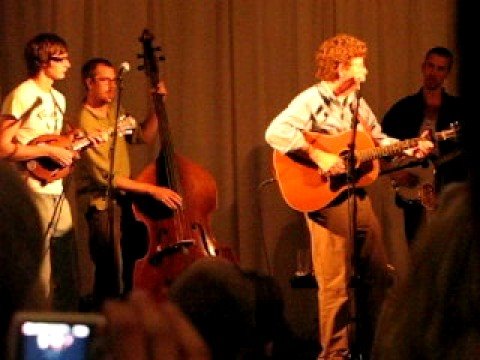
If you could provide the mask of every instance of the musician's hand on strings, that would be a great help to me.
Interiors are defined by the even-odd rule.
[[[346,173],[346,167],[345,163],[343,159],[337,156],[337,161],[327,170],[327,174],[332,175],[337,175]]]
[[[56,146],[48,145],[40,145],[44,146],[47,151],[49,157],[63,167],[71,166],[72,162],[80,157],[77,151]]]
[[[106,131],[97,130],[97,131],[87,134],[85,136],[94,147],[97,147],[98,145],[103,143],[107,141],[109,137],[108,133],[104,132]]]
[[[153,185],[149,190],[149,194],[157,200],[163,202],[167,206],[172,209],[176,210],[182,208],[182,197],[176,192],[166,187],[157,186]]]
[[[420,140],[418,141],[416,146],[411,148],[404,151],[406,155],[413,156],[420,159],[425,157],[430,154],[434,150],[434,146],[433,142],[429,139],[431,133],[427,130],[425,130],[420,137]]]
[[[78,128],[76,128],[69,132],[69,136],[72,141],[77,139],[81,139],[81,138],[85,137],[85,133],[82,129]]]
[[[83,139],[85,138],[95,147],[99,144],[104,142],[108,140],[108,134],[99,130],[96,131],[88,134],[80,128],[76,128],[69,133],[69,136],[72,142],[76,140]]]
[[[310,149],[308,153],[311,159],[316,163],[320,170],[322,174],[329,175],[335,175],[342,174],[346,172],[346,168],[345,163],[342,158],[335,154],[325,152],[318,149]]]

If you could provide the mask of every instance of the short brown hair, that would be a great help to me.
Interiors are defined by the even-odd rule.
[[[86,80],[89,78],[94,78],[96,74],[95,73],[96,70],[99,65],[103,65],[107,67],[114,68],[114,66],[111,61],[105,58],[97,57],[91,59],[84,63],[81,69],[81,78],[84,86],[88,91],[88,88],[86,84]]]
[[[448,49],[444,47],[440,46],[435,46],[437,47],[430,48],[426,53],[424,62],[432,55],[437,55],[445,58],[449,60],[448,71],[450,71],[453,64],[453,59],[454,57],[452,52]]]
[[[333,81],[338,79],[338,68],[340,64],[349,64],[352,58],[359,57],[365,58],[367,53],[367,46],[365,42],[353,36],[346,34],[337,34],[337,35],[326,40],[320,45],[315,55],[315,59],[317,67],[316,76],[318,79],[328,81]]]
[[[68,50],[66,41],[61,37],[54,33],[40,33],[30,40],[26,45],[24,51],[24,56],[26,63],[28,75],[31,77],[37,75],[40,70],[42,65],[50,60],[51,56],[59,54],[66,53]]]

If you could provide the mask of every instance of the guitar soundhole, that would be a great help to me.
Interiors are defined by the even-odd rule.
[[[51,172],[54,171],[58,170],[61,166],[56,162],[53,160],[49,158],[45,157],[46,158],[40,158],[38,161],[38,162],[41,166],[43,168]]]
[[[345,174],[340,175],[330,176],[330,188],[332,192],[336,192],[338,191],[347,184],[347,177],[348,176]]]
[[[362,177],[366,174],[371,172],[373,169],[373,162],[371,161],[366,161],[368,162],[363,162],[356,170],[356,179],[358,182],[358,179]]]

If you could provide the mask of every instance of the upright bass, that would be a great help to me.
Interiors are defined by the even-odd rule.
[[[161,203],[145,196],[134,199],[133,208],[136,218],[147,226],[149,244],[147,254],[135,263],[133,287],[145,290],[159,300],[165,298],[168,287],[187,267],[202,257],[223,256],[235,260],[228,247],[218,247],[210,226],[211,214],[217,207],[217,192],[216,183],[212,175],[200,166],[175,152],[169,128],[167,114],[163,94],[153,93],[153,100],[159,124],[160,149],[156,160],[142,171],[138,177],[139,181],[167,187],[179,193],[183,199],[183,207],[178,210],[172,210]],[[164,60],[163,56],[157,58],[156,53],[161,48],[153,46],[153,35],[146,28],[139,39],[143,47],[143,54],[138,55],[145,61],[140,67],[148,77],[152,88],[156,88],[159,82],[159,60]]]

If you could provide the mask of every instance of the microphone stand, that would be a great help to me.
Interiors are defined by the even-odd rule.
[[[365,294],[363,290],[365,285],[360,269],[360,260],[361,244],[365,239],[361,237],[357,227],[357,217],[356,180],[356,161],[355,154],[356,146],[357,128],[359,123],[358,112],[360,98],[359,93],[357,90],[355,102],[356,102],[351,124],[351,139],[348,146],[347,165],[347,184],[349,212],[349,240],[353,241],[353,247],[351,257],[351,273],[350,286],[353,290],[353,318],[355,325],[355,329],[354,333],[350,332],[350,340],[352,344],[351,348],[353,360],[366,360],[365,353],[365,344],[363,340],[364,334],[364,319],[363,314],[364,308],[363,304]]]
[[[118,295],[122,295],[124,290],[123,275],[123,264],[120,240],[119,236],[116,236],[115,227],[115,207],[113,189],[113,182],[115,159],[115,152],[118,134],[118,126],[120,109],[121,97],[123,90],[123,85],[122,72],[119,72],[117,79],[117,100],[115,114],[115,121],[113,130],[111,135],[112,137],[112,141],[109,150],[109,157],[110,161],[109,166],[108,180],[106,192],[108,217],[108,235],[110,244],[113,244],[115,266],[117,270],[117,275],[116,284],[117,282]]]

